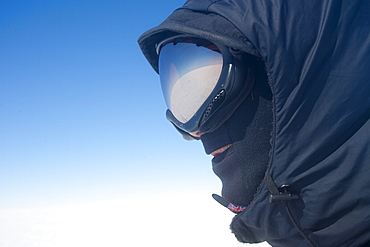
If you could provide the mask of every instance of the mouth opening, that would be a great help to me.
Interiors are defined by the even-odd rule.
[[[211,155],[214,157],[216,157],[221,154],[225,151],[231,146],[232,146],[232,144],[228,144],[228,145],[222,147],[212,152]]]

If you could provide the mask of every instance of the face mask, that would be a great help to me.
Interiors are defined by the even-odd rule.
[[[235,205],[246,206],[251,203],[263,179],[269,160],[269,153],[271,148],[270,139],[271,139],[273,114],[272,109],[271,92],[267,84],[267,83],[256,85],[252,92],[243,102],[229,119],[219,128],[215,131],[201,136],[201,140],[205,149],[206,153],[210,154],[211,152],[227,145],[232,144],[226,151],[213,158],[212,163],[214,173],[222,180],[222,196],[224,200]]]

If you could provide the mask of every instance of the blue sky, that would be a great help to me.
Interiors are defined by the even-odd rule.
[[[184,141],[165,119],[165,106],[157,76],[142,55],[137,44],[137,39],[141,33],[161,22],[176,8],[184,4],[183,0],[154,1],[144,0],[129,1],[101,0],[78,1],[66,0],[43,1],[39,0],[1,0],[0,5],[0,214],[1,221],[0,229],[11,229],[13,239],[3,231],[0,244],[12,244],[17,247],[30,246],[30,241],[37,246],[55,246],[47,236],[70,228],[75,223],[58,217],[51,229],[46,220],[72,211],[78,216],[85,208],[104,207],[95,205],[100,202],[105,208],[103,212],[109,211],[110,205],[123,205],[115,210],[128,214],[162,203],[172,208],[172,198],[187,198],[186,202],[194,201],[193,212],[198,212],[212,204],[212,210],[225,210],[211,200],[211,193],[219,193],[221,186],[211,169],[210,158],[205,155],[201,143]],[[218,228],[234,241],[228,230],[228,222],[232,216],[225,211],[227,222]],[[114,216],[109,216],[111,226],[120,228]],[[179,202],[175,207],[182,211],[190,207]],[[82,236],[70,242],[80,243],[86,236]],[[76,216],[77,225],[87,221]],[[56,230],[52,233],[39,230],[44,228]],[[192,219],[201,220],[199,215],[194,215]],[[197,199],[206,201],[197,205]],[[26,222],[31,225],[25,231]],[[120,221],[128,218],[121,215]],[[63,241],[70,239],[64,235]],[[163,210],[163,219],[167,219]],[[31,240],[23,236],[32,236]],[[204,216],[209,219],[211,214]]]
[[[164,118],[165,107],[157,77],[142,55],[136,41],[141,33],[159,23],[184,1],[164,1],[159,4],[152,1],[65,1],[3,1],[0,5],[0,139],[0,160],[1,164],[0,183],[3,192],[1,207],[22,205],[36,202],[40,200],[44,203],[52,202],[54,195],[58,194],[58,200],[71,195],[78,197],[113,194],[146,189],[145,181],[163,185],[177,176],[186,179],[182,174],[193,173],[192,169],[197,166],[197,171],[209,169],[209,163],[197,163],[196,155],[204,156],[200,145],[183,141]]]

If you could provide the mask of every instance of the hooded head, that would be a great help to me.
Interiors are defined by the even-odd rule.
[[[313,241],[325,246],[355,245],[360,246],[368,242],[369,223],[365,221],[370,217],[369,209],[368,177],[369,151],[369,90],[370,50],[368,13],[370,9],[370,1],[277,1],[272,3],[268,0],[254,1],[250,0],[240,1],[188,0],[183,7],[175,11],[161,24],[143,34],[139,39],[139,44],[144,54],[154,69],[158,72],[158,58],[155,45],[168,38],[179,34],[200,37],[214,43],[218,43],[258,58],[264,62],[266,73],[262,73],[271,88],[272,100],[259,94],[257,79],[251,92],[227,121],[214,131],[201,136],[206,152],[210,153],[226,146],[225,151],[213,160],[214,170],[223,182],[223,195],[229,201],[249,206],[244,213],[234,218],[231,228],[240,241],[253,243],[266,240],[273,246],[301,246],[305,240],[299,235],[306,232]],[[270,196],[285,192],[288,184],[290,192],[299,195],[299,199],[288,203],[297,221],[292,223],[281,205],[269,203]],[[263,172],[267,170],[265,180],[258,189]],[[299,224],[305,231],[296,231]],[[282,192],[277,188],[285,188]]]
[[[269,162],[269,155],[271,148],[271,135],[273,127],[272,120],[273,111],[272,106],[272,95],[265,69],[265,64],[254,47],[244,35],[230,22],[221,16],[215,14],[192,11],[183,7],[167,18],[161,25],[146,32],[139,39],[139,44],[143,52],[155,71],[160,72],[159,65],[159,51],[163,43],[170,41],[177,45],[177,41],[173,41],[175,37],[197,37],[222,47],[232,57],[237,73],[241,74],[236,79],[239,86],[235,89],[239,94],[234,93],[229,99],[229,104],[220,108],[216,117],[210,118],[206,124],[197,129],[187,129],[176,120],[171,111],[167,111],[167,117],[186,140],[201,139],[206,153],[219,153],[224,148],[225,152],[212,159],[214,173],[221,179],[223,186],[222,195],[228,203],[246,206],[253,200],[262,181]],[[187,132],[199,132],[204,135],[193,137]],[[210,95],[211,100],[217,97]],[[219,90],[215,90],[216,95]],[[225,146],[229,147],[226,151]]]

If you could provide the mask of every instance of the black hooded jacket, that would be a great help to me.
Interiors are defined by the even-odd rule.
[[[266,71],[273,94],[273,120],[272,147],[266,176],[253,201],[245,211],[235,216],[230,226],[239,241],[249,243],[268,241],[271,245],[284,247],[315,246],[345,247],[370,245],[370,42],[370,1],[366,0],[209,0],[188,0],[183,7],[176,10],[160,25],[144,33],[139,39],[139,44],[144,54],[154,69],[158,71],[155,44],[166,38],[179,33],[199,36],[214,42],[218,42],[261,58],[265,63]]]

